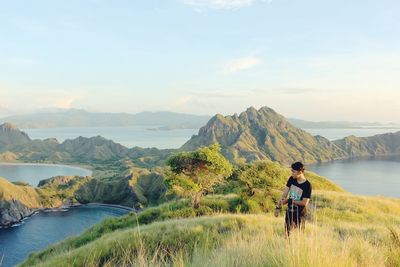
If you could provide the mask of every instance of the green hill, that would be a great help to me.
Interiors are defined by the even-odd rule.
[[[149,167],[157,165],[163,165],[163,162],[175,149],[140,148],[140,147],[127,148],[117,143],[99,136],[92,137],[88,138],[84,137],[78,137],[74,139],[68,139],[60,144],[55,138],[50,138],[43,140],[31,140],[28,135],[18,129],[10,123],[6,123],[0,126],[0,159],[3,161],[42,162],[51,163],[72,163],[81,164],[85,163],[92,164],[100,163],[103,164],[110,161],[118,161],[127,157],[138,166],[143,167]]]
[[[20,183],[12,183],[5,179],[0,177],[0,226],[8,226],[18,222],[38,209],[59,207],[63,205],[68,205],[77,202],[74,196],[75,191],[90,179],[89,177],[61,176],[57,176],[40,182],[39,187],[34,187]]]
[[[24,144],[30,142],[31,140],[27,134],[17,129],[15,125],[9,123],[5,123],[1,125],[0,126],[0,147],[4,147],[5,148],[10,147],[15,144]]]
[[[399,229],[400,221],[400,200],[385,198],[359,196],[331,191],[316,191],[313,197],[315,208],[313,216],[306,224],[306,231],[302,233],[293,232],[290,243],[284,238],[283,217],[275,218],[270,214],[230,214],[227,210],[217,209],[215,203],[220,203],[218,207],[223,207],[224,198],[208,197],[203,205],[209,208],[207,214],[190,214],[182,203],[174,202],[118,218],[107,219],[89,229],[80,236],[69,238],[41,252],[34,253],[20,266],[173,266],[177,265],[182,266],[398,266],[400,257]]]
[[[192,150],[200,146],[205,146],[215,143],[221,144],[224,156],[235,162],[249,162],[266,158],[286,164],[301,160],[308,163],[319,161],[326,161],[346,157],[346,153],[341,149],[326,139],[321,137],[317,138],[301,129],[295,127],[287,121],[284,117],[268,107],[264,107],[258,110],[252,107],[238,115],[228,116],[216,115],[203,127],[199,130],[199,134],[193,137],[185,144],[180,148],[183,150]]]
[[[313,136],[305,131],[292,125],[286,118],[267,107],[263,107],[258,110],[251,107],[239,115],[225,116],[219,115],[215,115],[205,126],[200,129],[198,134],[194,136],[179,149],[184,150],[193,150],[201,146],[207,146],[214,143],[218,143],[221,145],[223,154],[229,159],[234,162],[251,162],[255,160],[268,159],[279,162],[283,164],[288,164],[300,160],[306,163],[313,163],[354,157],[371,156],[394,154],[400,154],[400,131],[396,133],[384,134],[360,138],[352,136],[332,142],[321,136]]]
[[[164,182],[164,178],[162,174],[144,169],[134,168],[130,168],[130,169],[109,178],[105,178],[93,179],[78,189],[75,193],[75,197],[80,203],[101,202],[101,203],[116,204],[137,208],[139,209],[146,206],[158,204],[162,201],[164,201],[164,196],[166,189]]]
[[[267,107],[263,107],[258,110],[250,108],[238,115],[227,116],[217,115],[211,118],[205,126],[199,129],[199,133],[186,142],[180,149],[186,151],[194,150],[202,146],[207,146],[217,142],[221,145],[223,155],[235,163],[242,163],[265,159],[269,159],[286,165],[300,160],[308,164],[346,158],[396,154],[400,154],[400,132],[377,135],[369,137],[359,137],[351,136],[332,142],[321,136],[313,136],[305,131],[292,125],[286,118]],[[80,163],[88,163],[110,161],[117,161],[127,157],[138,166],[143,167],[162,166],[167,157],[177,150],[133,147],[129,149],[117,143],[99,136],[88,138],[80,137],[65,141],[60,144],[55,139],[37,140],[32,140],[24,133],[11,124],[7,123],[0,126],[0,158],[33,162]]]

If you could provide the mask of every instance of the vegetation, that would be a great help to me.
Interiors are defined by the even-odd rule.
[[[144,210],[138,214],[132,213],[120,218],[106,219],[100,224],[94,226],[78,237],[72,237],[41,252],[32,254],[21,266],[130,266],[134,265],[147,266],[164,266],[168,265],[189,266],[371,266],[398,266],[400,257],[399,229],[400,221],[400,200],[387,198],[358,196],[343,192],[317,190],[313,196],[315,205],[314,216],[306,223],[306,232],[294,232],[289,243],[285,238],[282,217],[274,218],[271,213],[252,215],[247,213],[233,214],[230,208],[234,210],[235,196],[206,196],[202,201],[202,206],[207,207],[208,214],[191,213],[190,202],[185,200],[171,202]]]
[[[164,177],[159,171],[150,171],[146,169],[125,166],[125,168],[121,166],[124,171],[120,173],[116,172],[114,173],[109,170],[106,172],[98,172],[96,173],[105,175],[91,180],[76,191],[75,196],[81,203],[97,202],[123,205],[139,209],[151,205],[156,205],[164,201],[164,197],[166,190],[166,186],[164,181]]]
[[[0,201],[8,202],[13,201],[18,201],[26,207],[31,209],[56,207],[62,205],[65,201],[76,202],[74,195],[75,191],[88,181],[91,179],[89,177],[69,176],[60,176],[49,179],[38,187],[33,187],[24,183],[18,182],[12,183],[5,179],[0,177]]]
[[[321,137],[314,137],[288,123],[283,117],[272,110],[265,107],[257,111],[253,107],[238,116],[216,115],[183,148],[180,152],[171,156],[172,150],[143,149],[139,148],[128,149],[102,137],[79,138],[59,144],[53,140],[40,141],[27,139],[25,135],[9,125],[2,129],[7,142],[0,142],[1,155],[13,160],[88,164],[93,168],[93,178],[87,177],[46,181],[37,188],[0,180],[0,199],[8,199],[12,196],[20,197],[21,201],[41,205],[50,205],[61,199],[75,199],[82,203],[100,202],[135,206],[140,211],[118,218],[107,219],[89,229],[80,236],[69,238],[41,252],[33,253],[21,266],[129,266],[133,265],[244,266],[399,266],[400,252],[399,230],[400,220],[400,201],[396,199],[351,195],[324,177],[306,171],[306,177],[314,185],[306,231],[293,234],[289,243],[285,239],[282,216],[275,219],[271,212],[290,174],[289,169],[281,165],[299,159],[309,162],[323,161],[360,155],[371,155],[397,152],[398,133],[361,139],[350,137],[337,142],[331,142]],[[2,201],[1,211],[11,203]]]
[[[299,160],[307,164],[354,157],[383,155],[388,154],[400,154],[400,132],[384,134],[368,137],[361,138],[352,136],[332,142],[321,136],[313,136],[305,131],[292,125],[286,118],[267,107],[263,107],[258,110],[251,107],[239,115],[225,116],[218,114],[211,118],[207,124],[199,130],[198,135],[195,135],[181,147],[181,150],[188,151],[194,150],[202,146],[206,146],[215,143],[220,143],[222,150],[222,154],[232,162],[238,163],[251,162],[258,160],[269,159],[287,165]]]
[[[203,147],[193,152],[182,152],[171,157],[167,160],[167,164],[170,166],[173,173],[168,175],[168,182],[172,190],[181,196],[190,196],[192,200],[192,207],[197,209],[199,207],[201,196],[206,193],[212,192],[213,187],[218,183],[221,183],[224,179],[232,174],[232,165],[220,153],[220,147],[217,143],[208,147]]]

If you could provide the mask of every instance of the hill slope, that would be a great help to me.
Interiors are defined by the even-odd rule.
[[[268,107],[263,107],[258,110],[252,107],[238,115],[228,116],[216,115],[203,127],[200,129],[198,134],[194,136],[179,149],[184,150],[193,150],[201,146],[207,146],[214,143],[219,143],[222,147],[222,151],[225,156],[232,161],[237,162],[249,162],[261,159],[270,159],[284,164],[288,164],[300,160],[306,163],[312,163],[354,157],[383,155],[388,154],[400,154],[400,131],[392,134],[385,134],[360,138],[352,136],[332,142],[321,136],[313,136],[305,131],[294,126],[290,123],[284,117]]]
[[[293,233],[290,243],[284,237],[282,217],[275,218],[270,214],[249,215],[227,214],[209,215],[204,217],[174,220],[187,216],[183,208],[173,203],[166,207],[153,208],[135,215],[130,214],[120,218],[107,219],[100,224],[94,226],[78,237],[73,237],[54,245],[42,252],[32,254],[21,266],[56,266],[60,264],[72,264],[76,266],[96,266],[100,265],[117,266],[130,266],[134,265],[155,266],[183,265],[198,266],[355,266],[398,266],[400,257],[400,246],[398,239],[400,220],[400,201],[395,199],[357,196],[345,193],[318,191],[314,196],[314,202],[318,204],[312,220],[306,223],[306,233]]]

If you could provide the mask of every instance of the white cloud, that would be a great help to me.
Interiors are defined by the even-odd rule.
[[[234,9],[242,7],[252,5],[255,1],[253,0],[183,0],[183,3],[190,5],[196,8],[202,8],[221,9]]]
[[[255,57],[243,57],[245,58],[240,58],[232,60],[225,64],[224,68],[224,72],[227,73],[235,73],[239,71],[251,68],[262,63],[263,62],[262,59]]]

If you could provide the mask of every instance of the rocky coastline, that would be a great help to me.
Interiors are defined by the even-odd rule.
[[[93,203],[81,204],[82,203],[75,204],[61,205],[63,206],[52,208],[42,208],[32,209],[28,208],[16,200],[8,201],[9,206],[8,210],[4,208],[4,202],[0,202],[0,228],[5,228],[14,227],[19,225],[29,218],[40,212],[62,212],[70,210],[68,209],[84,206],[100,206],[116,208],[127,210],[131,212],[136,212],[136,209],[124,206],[112,204],[97,203]]]

